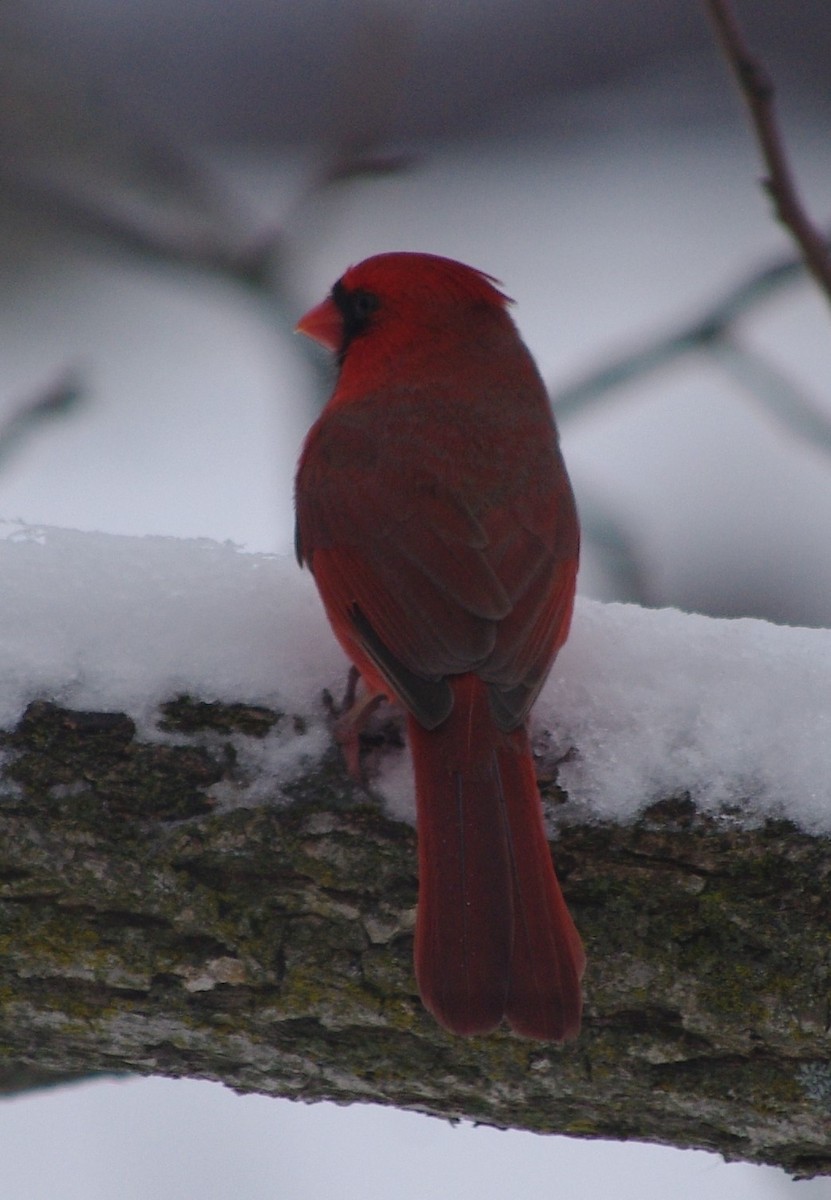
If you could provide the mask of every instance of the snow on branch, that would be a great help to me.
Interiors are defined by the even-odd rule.
[[[4,726],[0,799],[0,1040],[8,1079],[31,1067],[60,1076],[112,1070],[219,1078],[233,1087],[306,1099],[371,1100],[499,1125],[717,1149],[728,1157],[781,1164],[796,1174],[831,1173],[829,1000],[831,703],[831,633],[584,603],[537,718],[538,772],[551,817],[558,873],[587,947],[586,1020],[580,1039],[565,1048],[521,1041],[507,1034],[468,1040],[447,1036],[421,1009],[411,975],[411,936],[417,885],[407,761],[393,711],[381,716],[369,750],[372,795],[353,788],[330,739],[319,695],[344,677],[345,664],[327,632],[309,583],[290,561],[242,554],[232,546],[9,527],[0,548],[4,583],[0,717]]]

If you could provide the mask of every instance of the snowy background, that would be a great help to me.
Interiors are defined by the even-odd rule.
[[[413,74],[412,105],[392,104],[367,21],[354,37],[369,39],[351,90],[338,74],[337,28],[321,41],[319,21],[341,22],[351,6],[308,5],[309,42],[297,11],[271,42],[260,37],[265,7],[249,7],[250,31],[207,4],[121,6],[85,2],[56,34],[45,4],[8,5],[18,47],[31,20],[27,54],[5,62],[0,259],[0,489],[7,618],[45,594],[45,628],[57,590],[67,614],[111,558],[110,595],[132,578],[113,565],[138,551],[120,540],[85,564],[80,541],[23,532],[13,522],[111,533],[229,540],[250,553],[288,554],[291,538],[291,476],[300,442],[325,389],[319,356],[289,330],[350,262],[384,249],[432,250],[494,273],[517,302],[514,315],[556,396],[603,363],[694,321],[734,285],[792,250],[757,185],[758,157],[719,62],[707,58],[706,26],[678,16],[684,6],[644,4],[641,24],[608,25],[610,5],[559,5],[562,26],[533,37],[543,6],[482,6],[479,45],[461,3],[423,20]],[[831,626],[831,455],[816,432],[831,420],[831,328],[826,304],[806,282],[792,282],[743,315],[735,335],[753,358],[693,354],[574,411],[561,421],[564,449],[589,535],[580,585],[582,595],[804,626]],[[296,1106],[190,1082],[152,1080],[78,1086],[0,1105],[1,1200],[216,1197],[455,1198],[539,1195],[665,1197],[831,1197],[831,1181],[791,1185],[780,1172],[723,1164],[715,1156],[462,1128],[391,1110]],[[811,631],[745,631],[750,643],[737,642],[715,625],[685,660],[683,626],[632,614],[633,640],[621,648],[615,614],[586,602],[554,681],[570,714],[630,703],[628,671],[640,711],[656,722],[655,767],[695,766],[695,745],[669,745],[687,690],[679,687],[659,711],[649,682],[666,662],[689,667],[702,694],[745,722],[732,742],[723,720],[696,734],[722,750],[725,781],[741,773],[730,749],[748,751],[763,795],[766,748],[747,740],[780,711],[801,751],[779,769],[797,770],[804,822],[823,819],[822,732],[827,726],[828,637]],[[811,22],[824,7],[799,3],[800,20],[779,28],[771,5],[759,5],[762,45],[776,48],[788,136],[803,191],[820,220],[831,213],[831,141],[828,137],[827,45]],[[219,270],[130,250],[123,235],[104,240],[89,217],[103,194],[126,218],[111,224],[162,230],[173,245],[254,244],[281,230],[275,289],[245,285]],[[108,672],[112,639],[89,637],[82,673],[68,661],[75,634],[93,626],[66,620],[19,658],[27,631],[5,629],[6,646],[33,681],[61,678],[68,693],[98,668],[93,688],[133,684],[135,704],[148,700],[149,676],[137,681],[132,660]],[[315,187],[330,144],[347,143],[330,114],[366,118],[352,149],[370,148],[388,108],[397,114],[392,148],[415,153],[409,168]],[[149,111],[185,138],[196,174],[135,165],[142,139],[131,119]],[[16,413],[71,375],[81,398],[61,420],[10,425]],[[123,107],[97,110],[98,92],[78,110],[76,84],[92,62],[121,64],[107,81]],[[74,196],[73,220],[56,190],[26,191],[59,160],[60,193]],[[405,58],[413,33],[395,17],[383,42]],[[33,594],[31,570],[51,546],[52,583]],[[156,561],[162,582],[186,566],[168,542]],[[249,577],[251,605],[267,605],[255,572],[228,568],[227,583]],[[37,69],[44,49],[61,45],[63,71]],[[56,130],[37,115],[47,93],[62,114]],[[808,407],[820,414],[809,440],[795,414]],[[594,696],[584,682],[600,670],[611,692]],[[38,137],[19,138],[25,116],[41,122]],[[221,613],[221,548],[211,571]],[[387,19],[397,4],[360,7]],[[301,112],[315,136],[301,138]],[[755,709],[737,703],[752,689]]]

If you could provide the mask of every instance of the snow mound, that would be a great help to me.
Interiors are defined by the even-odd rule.
[[[534,717],[554,731],[563,750],[573,745],[577,753],[560,767],[560,781],[569,793],[600,817],[628,819],[652,801],[687,791],[701,808],[733,808],[748,820],[769,816],[787,817],[812,832],[831,831],[831,631],[784,627],[752,619],[719,620],[669,609],[649,610],[635,606],[584,601],[577,609],[570,638],[558,659]]]
[[[245,554],[232,544],[156,537],[135,538],[6,524],[0,527],[0,726],[13,726],[30,700],[46,698],[70,707],[127,712],[145,729],[153,727],[159,703],[184,693],[201,699],[262,704],[309,718],[304,751],[309,754],[324,738],[320,698],[323,687],[341,690],[346,662],[329,631],[309,575],[288,558]],[[831,832],[831,631],[779,627],[757,620],[724,620],[585,601],[578,603],[572,632],[534,713],[534,728],[550,732],[553,753],[572,752],[560,768],[560,778],[581,817],[629,820],[652,801],[684,792],[708,809],[735,808],[738,816],[751,822],[768,815],[786,816],[812,832]],[[404,760],[392,761],[380,782],[396,814],[412,817],[411,779]],[[267,750],[270,771],[298,762],[303,754],[284,733]]]

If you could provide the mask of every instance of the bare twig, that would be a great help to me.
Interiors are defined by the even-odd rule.
[[[754,396],[790,434],[801,437],[824,452],[831,453],[831,416],[781,371],[737,338],[735,328],[738,321],[753,311],[765,300],[804,277],[804,266],[800,259],[793,257],[770,264],[743,280],[716,301],[698,317],[633,349],[625,351],[570,383],[553,389],[553,404],[560,425],[613,396],[616,391],[633,381],[639,381],[691,354],[705,353]]]
[[[633,380],[640,380],[691,352],[711,349],[714,343],[726,336],[736,321],[783,288],[798,281],[803,274],[803,265],[798,258],[790,257],[765,266],[740,282],[717,300],[698,317],[633,349],[625,350],[604,364],[587,372],[569,384],[556,387],[552,398],[559,423],[581,414],[606,399],[610,394]]]
[[[79,374],[76,369],[69,369],[41,392],[24,400],[0,427],[0,465],[17,450],[18,446],[39,427],[47,421],[66,416],[74,412],[84,397]]]
[[[241,284],[262,287],[269,274],[271,258],[277,247],[281,233],[276,228],[259,238],[237,245],[195,223],[190,230],[186,221],[168,222],[154,218],[138,204],[133,207],[115,202],[112,196],[76,189],[54,178],[29,176],[0,165],[0,186],[5,193],[25,205],[28,212],[43,212],[67,228],[97,237],[126,253],[168,264],[207,270]]]
[[[723,52],[745,99],[768,172],[764,185],[774,203],[778,218],[796,239],[808,269],[831,302],[831,257],[827,240],[811,220],[799,195],[790,165],[774,107],[774,84],[765,66],[750,50],[738,20],[728,0],[705,0]]]
[[[613,599],[646,606],[658,604],[660,599],[652,586],[650,565],[645,550],[637,536],[627,525],[625,519],[587,486],[580,490],[580,513],[581,535],[585,544],[593,546],[600,558],[604,575],[613,586]]]
[[[815,449],[831,456],[831,416],[817,404],[777,366],[757,349],[753,349],[731,337],[724,337],[710,347],[714,363],[718,365],[754,399],[762,405],[768,414],[790,434],[801,438]]]

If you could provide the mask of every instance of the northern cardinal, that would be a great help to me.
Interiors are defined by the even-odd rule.
[[[552,866],[526,726],[528,713],[569,630],[580,544],[576,510],[545,388],[492,276],[443,257],[404,252],[376,255],[348,269],[323,302],[302,317],[296,328],[335,353],[340,368],[333,394],[305,441],[296,478],[297,556],[310,567],[334,633],[370,691],[396,700],[405,710],[415,773],[419,854],[419,893],[415,940],[415,975],[423,1002],[443,1027],[457,1034],[485,1034],[505,1019],[517,1034],[543,1040],[563,1040],[579,1033],[584,953]]]

